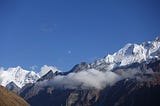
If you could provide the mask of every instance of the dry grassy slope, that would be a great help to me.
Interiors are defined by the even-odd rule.
[[[12,92],[1,86],[0,87],[0,106],[29,106],[29,104],[24,100],[16,94]]]

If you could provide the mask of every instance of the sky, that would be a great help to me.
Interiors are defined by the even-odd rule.
[[[127,43],[141,43],[146,41],[153,40],[158,36],[160,36],[160,0],[0,0],[0,67],[4,67],[4,68],[20,66],[24,68],[29,70],[33,67],[37,71],[39,71],[40,67],[44,65],[48,65],[55,66],[59,69],[63,71],[68,71],[76,64],[81,62],[85,62],[89,63],[99,58],[102,58],[108,54],[112,54],[121,48]]]

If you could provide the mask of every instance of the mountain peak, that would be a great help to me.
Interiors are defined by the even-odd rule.
[[[111,55],[110,54],[106,56],[105,57],[105,58],[98,60],[92,64],[93,66],[93,64],[99,67],[101,67],[105,65],[107,65],[107,70],[111,70],[116,67],[128,65],[133,63],[137,63],[137,62],[139,63],[144,61],[148,61],[153,58],[159,58],[160,56],[158,56],[160,53],[160,37],[157,37],[156,40],[152,41],[145,42],[141,44],[133,44],[129,43],[127,44],[122,48],[118,51]]]
[[[74,66],[70,71],[71,72],[78,72],[83,70],[89,68],[89,65],[85,62],[81,62],[81,63]]]
[[[40,77],[44,76],[46,74],[50,71],[54,72],[52,73],[58,72],[62,72],[60,70],[55,67],[51,66],[44,65],[41,69],[42,70],[38,73]]]

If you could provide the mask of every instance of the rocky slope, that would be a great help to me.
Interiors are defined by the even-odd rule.
[[[16,94],[12,92],[1,86],[0,87],[0,106],[29,106],[29,104],[24,100]]]

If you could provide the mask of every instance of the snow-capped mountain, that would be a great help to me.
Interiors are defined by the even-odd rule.
[[[20,88],[21,88],[28,83],[33,83],[37,81],[37,79],[41,78],[40,77],[38,74],[32,71],[28,71],[23,69],[19,66],[15,67],[17,68],[10,68],[6,70],[1,70],[0,73],[0,84],[3,86],[5,86],[11,82],[13,82]]]
[[[129,43],[127,44],[122,48],[118,51],[113,54],[114,55],[109,55],[105,56],[105,58],[98,60],[91,64],[91,67],[100,68],[102,67],[106,69],[104,70],[111,70],[117,67],[129,65],[133,63],[138,63],[136,62],[140,63],[145,61],[148,62],[152,59],[155,58],[160,58],[160,38],[158,37],[153,41],[151,41],[145,42],[141,44],[133,44]]]
[[[18,66],[14,68],[8,68],[7,70],[1,69],[0,70],[0,85],[5,86],[5,87],[8,86],[13,83],[19,87],[20,88],[21,88],[27,84],[30,83],[35,83],[38,79],[46,74],[47,74],[51,69],[53,73],[58,72],[59,72],[61,71],[56,68],[52,66],[49,66],[45,65],[40,69],[42,70],[38,73],[37,73],[33,71],[24,70],[24,69],[19,66]]]

